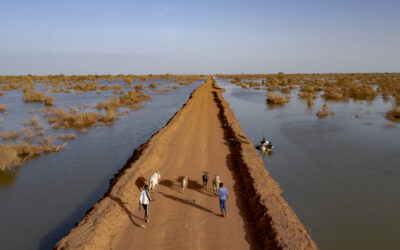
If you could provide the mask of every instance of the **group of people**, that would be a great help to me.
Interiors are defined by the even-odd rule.
[[[140,211],[143,206],[144,212],[145,212],[144,219],[146,223],[148,222],[149,210],[149,205],[150,201],[155,201],[155,199],[151,198],[149,191],[149,186],[145,185],[143,190],[141,192],[139,202],[139,209]],[[224,188],[222,181],[219,185],[218,195],[219,197],[219,203],[222,217],[226,217],[226,201],[228,198],[228,191],[225,186]]]

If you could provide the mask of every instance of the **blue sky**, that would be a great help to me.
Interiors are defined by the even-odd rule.
[[[400,1],[389,0],[377,1],[329,1],[272,0],[256,1],[135,1],[121,0],[115,1],[91,0],[0,0],[0,74],[78,74],[127,73],[138,74],[161,73],[272,73],[281,71],[288,73],[343,72],[399,72],[400,66]]]

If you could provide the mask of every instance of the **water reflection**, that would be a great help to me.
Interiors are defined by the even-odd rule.
[[[90,129],[85,133],[68,142],[68,146],[62,151],[50,154],[46,154],[28,161],[21,167],[14,171],[0,174],[0,200],[5,202],[0,202],[0,236],[0,249],[18,250],[31,249],[51,249],[58,240],[69,232],[76,222],[80,221],[88,209],[103,196],[104,192],[108,189],[109,181],[125,163],[132,154],[133,150],[148,139],[169,120],[174,113],[184,104],[192,91],[204,81],[198,81],[188,86],[181,86],[162,95],[155,91],[147,92],[155,98],[145,104],[143,108],[124,116],[119,117],[111,126],[103,126]],[[14,109],[7,119],[8,123],[3,123],[5,131],[22,129],[21,122],[26,119],[26,110],[33,108],[37,110],[43,109],[43,104],[32,103],[28,104],[21,102],[21,93],[14,92],[1,96],[2,102],[9,103],[9,107]],[[99,95],[94,92],[84,92],[82,96],[57,94],[57,105],[65,107],[82,104],[89,104],[94,107],[98,102],[112,96],[112,92]],[[46,119],[41,122],[45,130],[50,129]],[[174,82],[165,82],[162,86],[172,86]],[[141,187],[143,180],[138,180],[137,185]],[[63,129],[56,133],[65,133]]]
[[[261,154],[264,159],[266,156],[271,159],[273,154],[273,151],[260,151]]]
[[[288,202],[308,230],[320,249],[400,249],[400,228],[396,222],[400,208],[400,170],[399,166],[400,158],[398,151],[400,147],[400,124],[390,123],[386,120],[384,114],[393,105],[379,98],[369,101],[328,102],[317,97],[312,108],[307,107],[307,103],[297,97],[296,91],[292,91],[290,101],[283,106],[266,106],[265,91],[244,90],[218,78],[218,84],[225,89],[224,97],[230,104],[246,135],[250,138],[257,138],[253,141],[256,146],[259,140],[263,136],[272,141],[276,147],[272,155],[263,154],[258,151],[271,176],[279,183],[283,191],[282,195]],[[315,114],[325,102],[335,114],[320,120]]]
[[[0,188],[7,187],[8,187],[12,186],[15,181],[16,181],[19,169],[20,168],[14,168],[13,170],[1,171],[0,172]]]

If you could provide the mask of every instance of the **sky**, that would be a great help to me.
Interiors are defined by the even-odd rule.
[[[0,0],[0,75],[38,74],[159,74],[270,73],[384,72],[400,72],[400,1],[396,0],[308,0],[218,1],[182,1],[88,0]]]

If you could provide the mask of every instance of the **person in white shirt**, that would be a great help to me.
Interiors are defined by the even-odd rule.
[[[141,191],[139,203],[139,209],[140,211],[142,205],[144,207],[145,213],[144,218],[145,222],[148,222],[148,211],[149,201],[154,201],[154,199],[151,199],[151,198],[148,191],[148,185],[145,185],[144,188],[145,189]]]

